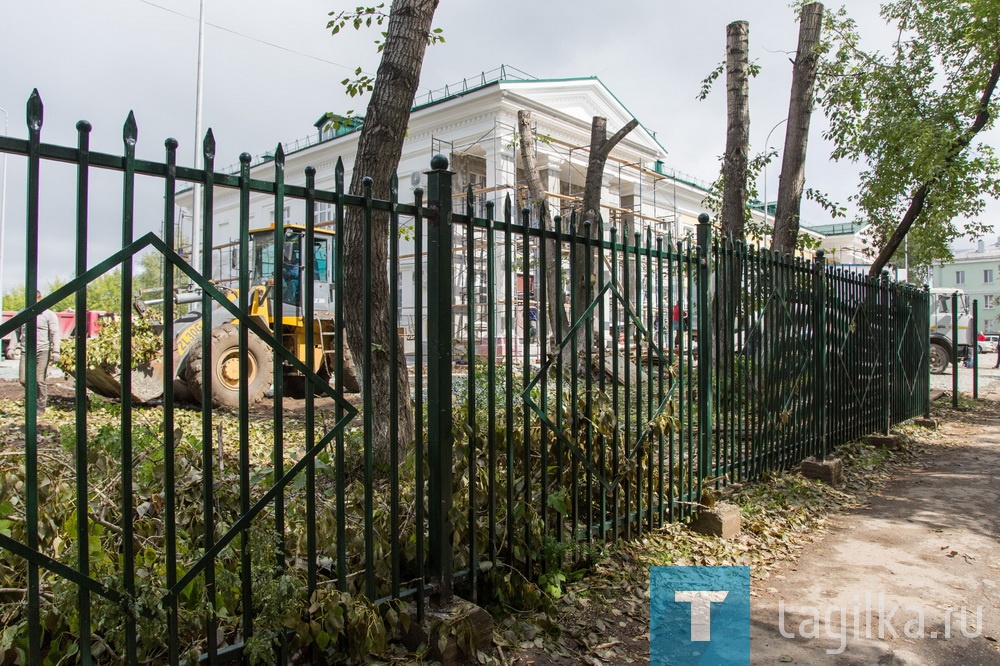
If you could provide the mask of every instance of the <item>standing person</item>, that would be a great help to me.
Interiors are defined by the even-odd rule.
[[[50,310],[46,309],[36,318],[37,342],[36,367],[37,395],[37,414],[44,414],[47,404],[47,371],[50,363],[59,361],[60,339],[60,330],[57,316]],[[26,386],[26,325],[21,327],[20,340],[21,351],[19,369],[19,379],[22,386]],[[42,295],[39,290],[36,294],[36,301],[41,299]]]

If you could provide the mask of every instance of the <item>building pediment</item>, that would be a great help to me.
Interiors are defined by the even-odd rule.
[[[549,114],[556,112],[567,119],[571,119],[589,128],[594,116],[607,118],[609,134],[615,132],[634,118],[629,111],[597,77],[573,79],[520,81],[501,81],[500,86],[508,100],[522,100],[531,102],[530,106],[544,110]],[[629,135],[628,140],[651,152],[666,154],[666,149],[641,125]]]

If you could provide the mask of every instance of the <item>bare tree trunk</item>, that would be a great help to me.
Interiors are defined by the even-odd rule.
[[[350,188],[351,193],[361,194],[364,177],[374,180],[374,197],[388,199],[390,178],[399,161],[433,17],[439,0],[393,0],[391,7],[384,48],[358,144]],[[388,405],[392,381],[396,382],[399,399],[397,422],[400,442],[390,442],[390,418],[374,418],[373,448],[377,463],[384,468],[389,464],[391,447],[399,445],[406,446],[412,441],[414,421],[403,344],[390,317],[387,260],[388,243],[397,241],[389,238],[388,215],[381,213],[373,216],[371,265],[372,269],[370,312],[365,313],[361,307],[346,308],[345,320],[347,337],[362,383],[362,391],[368,393],[375,405]],[[361,209],[349,207],[345,213],[344,246],[345,256],[343,296],[350,303],[363,303],[365,287],[363,268],[365,231]],[[371,385],[364,385],[365,353],[363,327],[365,314],[372,320],[371,359]],[[390,345],[397,345],[398,368],[390,368]]]
[[[745,239],[745,212],[746,208],[750,121],[748,99],[748,71],[749,67],[748,48],[748,22],[736,21],[727,25],[727,140],[723,166],[723,197],[721,213],[721,229],[724,236],[740,240]]]
[[[870,276],[877,276],[887,264],[924,208],[929,190],[940,179],[940,172],[927,182],[920,185],[915,191],[911,198],[910,204],[899,225],[880,252],[870,270]],[[993,64],[990,77],[979,102],[977,115],[968,129],[953,145],[945,160],[946,166],[957,158],[971,143],[973,139],[986,125],[990,117],[989,108],[1000,78],[1000,54],[999,52]]]
[[[607,138],[607,119],[602,117],[593,117],[588,167],[586,175],[581,217],[577,230],[580,236],[584,235],[584,222],[591,222],[590,238],[595,240],[601,203],[602,185],[605,165],[609,155],[616,145],[638,125],[638,120],[632,119],[611,137]],[[594,280],[592,275],[587,275],[586,253],[578,252],[573,268],[574,282],[572,287],[577,299],[578,306],[581,310],[589,305],[594,296]],[[592,257],[591,270],[597,270],[596,258]]]
[[[780,254],[791,254],[795,250],[800,221],[801,200],[804,186],[804,172],[809,128],[814,100],[815,81],[819,57],[817,49],[820,37],[824,7],[821,3],[811,3],[802,8],[797,54],[794,64],[788,116],[779,184],[774,230],[771,248],[773,252]]]
[[[736,241],[745,241],[750,118],[749,113],[749,29],[747,21],[736,21],[727,25],[727,141],[723,164],[723,195],[721,213],[721,233],[720,246],[723,250],[718,254],[716,289],[713,299],[717,331],[706,331],[704,340],[714,340],[716,344],[715,361],[719,377],[729,377],[734,349],[736,307],[741,290],[740,279],[740,258],[734,253],[725,253],[724,248]],[[730,394],[724,390],[719,396],[724,403]]]
[[[547,199],[535,155],[531,112],[527,110],[519,110],[518,117],[519,144],[522,164],[525,171],[529,194],[529,205],[540,218],[544,214],[548,220]],[[564,292],[557,281],[557,267],[561,260],[561,243],[554,240],[547,241],[545,290],[547,310],[546,315],[549,321],[549,332],[554,335],[555,331],[560,330],[565,334],[571,328],[564,302]],[[548,342],[543,340],[543,344],[548,350]],[[551,230],[553,226],[546,225]]]

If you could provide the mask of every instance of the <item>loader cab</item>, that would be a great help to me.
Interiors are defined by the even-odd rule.
[[[318,315],[333,312],[334,245],[335,237],[329,230],[315,229],[312,248],[305,247],[305,227],[285,226],[282,261],[282,276],[275,275],[276,263],[275,258],[276,246],[274,228],[251,232],[253,244],[253,279],[256,284],[273,285],[271,292],[272,305],[276,297],[281,299],[285,316],[301,316],[305,309],[305,293],[304,282],[308,273],[308,262],[312,262],[314,312]]]

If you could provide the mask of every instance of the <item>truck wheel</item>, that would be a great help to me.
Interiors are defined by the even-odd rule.
[[[930,345],[929,359],[930,363],[930,372],[933,374],[941,374],[945,372],[950,362],[949,355],[947,349],[940,345],[932,342]]]
[[[247,350],[248,374],[244,380],[239,374],[239,331],[237,325],[226,323],[212,330],[211,361],[208,365],[211,373],[212,406],[239,409],[239,390],[242,382],[248,385],[249,404],[253,405],[263,399],[273,380],[272,352],[262,340],[253,333],[249,333]],[[195,400],[200,404],[204,382],[202,366],[203,348],[197,341],[190,351],[190,357],[185,369],[185,381]]]

